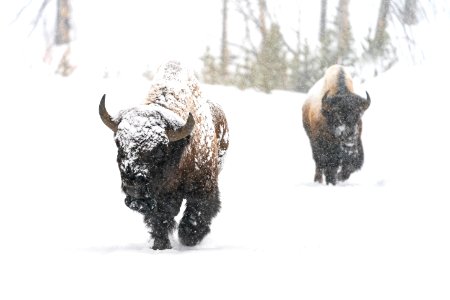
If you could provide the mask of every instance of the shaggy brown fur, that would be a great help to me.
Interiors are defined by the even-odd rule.
[[[361,117],[363,113],[370,105],[370,98],[367,93],[367,100],[354,94],[352,78],[341,65],[334,65],[327,69],[324,76],[310,91],[302,108],[303,125],[311,143],[313,155],[316,165],[314,181],[321,182],[324,174],[327,183],[335,184],[337,180],[344,181],[356,170],[362,166],[364,157],[361,140],[362,124]]]
[[[186,199],[186,208],[177,231],[182,244],[190,246],[197,245],[210,230],[209,227],[212,219],[218,212],[220,208],[218,177],[228,145],[228,127],[225,115],[219,105],[206,100],[203,96],[195,76],[178,62],[168,62],[160,67],[153,81],[148,97],[141,106],[121,112],[117,118],[111,118],[104,107],[104,98],[100,105],[100,114],[104,123],[115,132],[115,139],[119,150],[118,161],[122,179],[122,189],[127,196],[125,200],[126,205],[132,209],[141,212],[154,240],[153,249],[166,249],[171,247],[168,235],[175,227],[174,217],[178,214],[183,199]]]

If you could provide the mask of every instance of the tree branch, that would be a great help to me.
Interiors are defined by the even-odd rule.
[[[32,0],[28,0],[30,1],[20,9],[13,21],[10,22],[10,25],[16,22],[20,17],[25,9],[31,4]]]
[[[32,23],[33,27],[29,34],[30,36],[33,33],[37,26],[37,25],[42,17],[43,13],[43,12],[50,1],[51,0],[44,0],[41,5],[36,18]]]

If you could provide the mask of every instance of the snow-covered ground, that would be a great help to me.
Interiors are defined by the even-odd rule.
[[[158,43],[143,45],[137,53],[126,48],[135,44],[126,39],[123,48],[111,47],[124,40],[115,36],[132,38],[127,31],[106,30],[124,4],[118,4],[102,15],[103,3],[93,10],[90,4],[79,27],[77,71],[68,80],[53,76],[40,64],[42,49],[22,40],[16,31],[2,32],[11,17],[0,20],[0,83],[0,299],[330,299],[450,299],[450,195],[447,183],[450,168],[448,76],[450,43],[445,40],[450,22],[447,10],[438,24],[417,28],[417,47],[424,55],[421,65],[413,66],[402,63],[359,88],[362,95],[365,89],[371,94],[372,104],[364,116],[363,142],[366,156],[365,165],[344,184],[328,186],[313,183],[314,167],[310,147],[301,123],[301,106],[305,96],[301,94],[277,91],[269,95],[219,86],[204,86],[204,93],[222,105],[227,115],[230,128],[230,146],[221,177],[222,210],[213,221],[212,231],[198,247],[190,248],[182,247],[174,236],[171,251],[152,251],[142,217],[124,206],[112,133],[99,121],[98,106],[101,96],[106,92],[108,110],[114,112],[142,101],[150,85],[141,75],[141,65],[151,64],[141,59],[148,49],[166,51],[172,32],[166,30]],[[167,50],[168,54],[185,52],[189,61],[200,52],[184,45],[178,49]],[[97,78],[104,73],[104,61],[112,70],[121,69],[121,75],[102,80]],[[217,38],[212,28],[196,37],[202,41]],[[184,19],[190,15],[178,9]],[[103,30],[112,36],[98,35]]]
[[[446,183],[449,177],[449,119],[450,103],[442,64],[431,63],[413,67],[400,66],[361,87],[368,90],[372,98],[372,105],[364,116],[363,142],[367,159],[363,168],[342,185],[328,186],[312,183],[314,167],[309,144],[301,124],[301,107],[305,95],[278,91],[269,95],[217,86],[204,86],[204,92],[222,105],[229,119],[231,144],[221,176],[222,211],[214,220],[211,234],[197,247],[185,248],[173,239],[174,250],[154,251],[149,250],[148,235],[141,216],[125,207],[115,160],[116,151],[111,132],[102,124],[98,115],[98,103],[103,93],[107,93],[107,104],[111,111],[142,101],[150,82],[140,78],[96,80],[75,75],[70,79],[10,73],[2,77],[0,112],[1,147],[0,256],[0,299],[366,299],[450,299],[450,197]]]

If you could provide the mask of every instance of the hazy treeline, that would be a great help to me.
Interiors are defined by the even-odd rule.
[[[397,60],[396,46],[389,34],[388,25],[392,22],[400,24],[404,29],[419,22],[423,13],[423,5],[416,0],[380,0],[378,11],[374,11],[375,28],[367,28],[367,37],[362,41],[354,41],[349,6],[350,0],[339,0],[336,8],[332,7],[327,0],[321,0],[320,13],[317,17],[317,41],[302,39],[302,28],[297,28],[295,41],[288,40],[279,23],[268,7],[267,0],[222,0],[222,36],[220,42],[220,54],[214,55],[208,47],[202,57],[203,63],[202,78],[206,83],[235,85],[241,88],[255,88],[267,92],[277,88],[304,92],[308,90],[317,79],[321,77],[325,68],[336,63],[358,67],[364,64],[370,64],[375,75],[389,69]],[[230,25],[229,21],[230,15],[239,15],[243,21],[244,42],[238,45],[231,43],[228,38]],[[356,46],[362,47],[363,51],[356,51]]]
[[[294,28],[284,28],[277,18],[292,18],[292,14],[288,17],[283,14],[277,16],[270,4],[279,3],[274,0],[216,0],[221,9],[217,23],[221,28],[221,33],[216,40],[218,45],[205,46],[205,53],[198,53],[202,60],[201,78],[205,83],[233,85],[243,88],[254,88],[267,92],[276,89],[283,89],[303,92],[307,91],[316,80],[321,77],[326,67],[336,63],[355,67],[356,74],[363,67],[370,70],[372,76],[388,69],[398,61],[398,55],[396,49],[398,41],[390,36],[389,25],[394,24],[398,27],[403,28],[407,42],[413,44],[414,40],[408,33],[408,28],[421,22],[424,18],[425,7],[432,5],[433,1],[403,0],[378,0],[378,9],[367,9],[373,13],[373,26],[367,28],[367,34],[363,40],[354,40],[351,14],[358,14],[358,11],[351,11],[350,0],[320,0],[320,7],[314,22],[302,22],[302,16],[316,12],[311,6],[312,2],[302,1],[310,6],[300,7],[297,20],[292,20],[291,24],[299,24]],[[47,26],[43,16],[45,11],[50,11],[49,19],[55,19],[54,28],[45,31],[47,49],[43,59],[50,64],[53,49],[58,48],[59,54],[56,64],[56,73],[68,77],[75,69],[71,61],[73,34],[72,0],[40,0],[27,2],[23,8],[18,11],[16,19],[33,3],[36,7],[36,15],[32,23],[33,30],[39,22]],[[236,30],[244,37],[238,42],[233,42],[230,36],[236,37]],[[311,38],[306,32],[316,31],[315,38]],[[146,70],[143,75],[151,79],[152,73]],[[284,11],[292,9],[286,4]],[[212,48],[220,50],[213,53]],[[236,20],[240,20],[236,29]],[[84,20],[74,20],[79,23]]]

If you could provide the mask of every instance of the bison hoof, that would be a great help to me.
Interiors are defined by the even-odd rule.
[[[152,249],[155,250],[163,250],[170,249],[172,248],[169,239],[166,238],[166,239],[155,238],[154,243]]]
[[[183,245],[190,246],[194,246],[201,242],[201,241],[210,231],[210,230],[209,226],[205,225],[200,225],[194,226],[193,224],[185,222],[185,223],[182,222],[179,227],[178,232],[179,237],[180,241]]]

